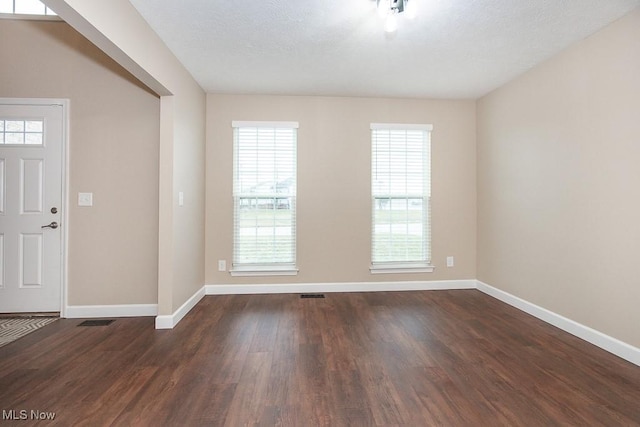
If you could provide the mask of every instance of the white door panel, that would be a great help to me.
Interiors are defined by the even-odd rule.
[[[20,179],[21,187],[20,194],[22,214],[43,214],[43,188],[44,184],[43,167],[44,159],[27,159],[21,158],[20,163],[21,168]]]
[[[20,234],[19,263],[21,267],[20,273],[19,287],[24,288],[32,287],[30,288],[42,287],[43,249],[43,233],[36,234]]]
[[[62,196],[63,176],[63,107],[59,105],[11,105],[0,100],[0,312],[60,312],[62,283],[62,236],[63,200]],[[55,222],[55,227],[45,227]]]

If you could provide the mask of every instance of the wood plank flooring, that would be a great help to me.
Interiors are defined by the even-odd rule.
[[[174,426],[521,426],[577,425],[584,426],[640,426],[640,368],[474,290],[447,291],[326,294],[326,299],[300,299],[298,295],[208,296],[173,330],[155,331],[153,318],[118,319],[107,327],[77,327],[81,321],[62,319],[0,349],[0,395],[1,425]],[[56,413],[54,422],[30,419],[31,410]],[[25,414],[27,420],[6,420]]]

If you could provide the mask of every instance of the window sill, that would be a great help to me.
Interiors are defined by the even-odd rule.
[[[389,264],[379,264],[370,266],[370,270],[371,274],[385,274],[408,273],[432,273],[436,267],[428,264],[399,264],[391,263]]]
[[[47,21],[54,21],[63,22],[62,18],[56,15],[48,15],[32,14],[10,13],[0,13],[0,19],[26,20]]]
[[[237,277],[250,276],[293,276],[297,275],[299,270],[294,266],[251,266],[249,267],[236,267],[231,270],[230,271],[231,276]]]

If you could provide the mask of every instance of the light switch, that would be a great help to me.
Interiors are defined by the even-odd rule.
[[[93,193],[78,193],[78,206],[93,206]]]
[[[452,256],[448,256],[446,259],[447,268],[448,267],[454,267],[454,257]]]
[[[178,202],[179,206],[184,206],[184,194],[182,191],[178,193]]]
[[[225,270],[226,272],[226,260],[218,260],[218,271],[224,272]]]

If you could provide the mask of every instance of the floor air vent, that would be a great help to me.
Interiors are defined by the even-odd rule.
[[[77,325],[80,326],[107,326],[111,324],[111,323],[115,321],[114,319],[98,319],[96,320],[86,320]]]
[[[301,293],[300,298],[325,298],[325,295],[323,294],[302,294]]]

